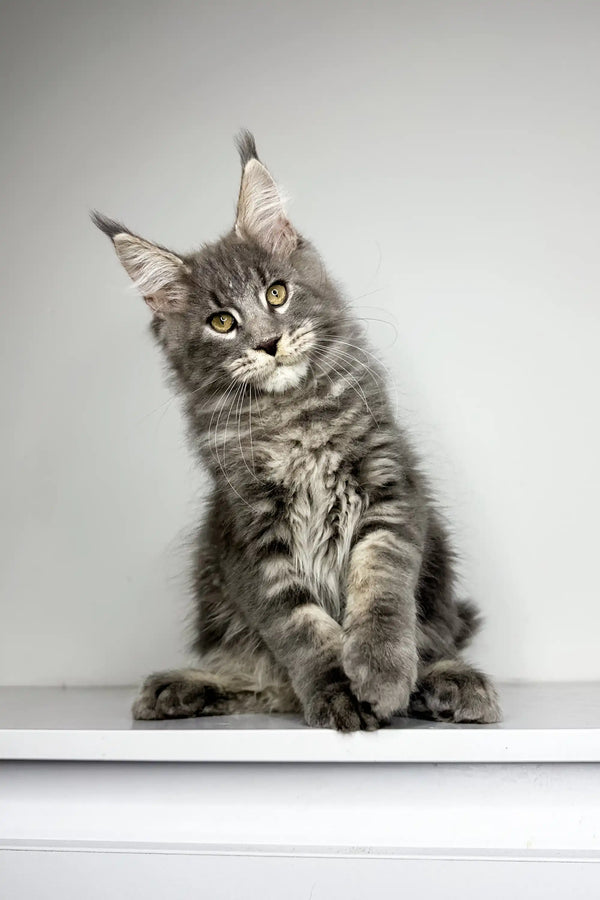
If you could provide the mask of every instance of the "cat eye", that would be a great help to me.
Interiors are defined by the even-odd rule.
[[[266,295],[267,302],[272,306],[276,307],[281,306],[287,301],[287,290],[284,284],[280,283],[273,283],[268,289]]]
[[[209,318],[209,323],[213,329],[219,333],[227,333],[233,330],[236,324],[235,318],[231,314],[224,312],[220,313],[216,313]]]

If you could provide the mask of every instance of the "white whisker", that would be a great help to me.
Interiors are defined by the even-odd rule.
[[[355,392],[362,401],[372,418],[377,428],[381,427],[369,404],[365,393],[359,381],[353,373],[340,362],[338,361],[337,365],[329,361],[331,367]],[[323,355],[327,358],[326,354]],[[337,367],[339,364],[340,368]]]

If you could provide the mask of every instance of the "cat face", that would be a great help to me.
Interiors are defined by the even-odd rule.
[[[343,311],[314,248],[299,236],[287,218],[277,186],[257,156],[253,138],[247,132],[238,140],[242,163],[242,177],[235,226],[225,237],[193,254],[179,255],[135,235],[118,223],[94,213],[94,222],[111,237],[119,258],[154,313],[153,330],[178,377],[192,391],[230,389],[245,384],[271,394],[292,390],[323,369],[323,361],[328,341],[340,335]]]
[[[319,370],[319,358],[325,337],[335,330],[336,314],[325,296],[321,268],[315,253],[304,241],[288,257],[271,253],[256,243],[239,237],[235,232],[187,260],[189,268],[188,308],[175,328],[166,319],[155,329],[169,355],[178,354],[185,358],[189,378],[201,370],[216,383],[250,384],[262,391],[277,393],[292,389],[302,383],[311,370]]]

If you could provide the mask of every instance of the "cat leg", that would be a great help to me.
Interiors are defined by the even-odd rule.
[[[377,729],[381,724],[368,703],[364,702],[353,693],[347,673],[341,668],[342,628],[319,604],[313,588],[299,571],[287,536],[281,537],[281,517],[277,515],[277,507],[268,500],[262,504],[263,515],[255,515],[251,527],[257,536],[253,546],[254,580],[248,582],[243,598],[243,615],[269,649],[278,665],[286,674],[293,689],[301,704],[305,721],[309,726],[335,729],[344,732]]]
[[[281,664],[285,665],[295,693],[299,698],[306,723],[314,727],[332,728],[344,732],[361,730],[374,731],[382,725],[368,703],[354,696],[348,677],[341,665],[341,628],[314,600],[309,589],[296,584],[283,589],[274,588],[272,606],[264,606],[263,632]]]
[[[502,716],[497,693],[493,685],[487,676],[458,657],[443,659],[426,666],[420,671],[415,692],[411,697],[409,711],[412,716],[446,722],[494,723],[500,721]]]
[[[343,667],[350,680],[351,687],[358,699],[369,704],[380,719],[389,719],[394,713],[405,712],[416,683],[418,657],[416,641],[416,608],[414,593],[420,560],[419,550],[411,541],[384,527],[369,532],[355,544],[350,561],[346,612],[343,625],[344,634],[342,654]]]
[[[229,675],[202,669],[189,668],[155,673],[146,678],[132,708],[133,718],[140,720],[149,720],[244,713],[299,712],[299,704],[290,686],[282,681],[262,685],[251,678],[235,672]]]

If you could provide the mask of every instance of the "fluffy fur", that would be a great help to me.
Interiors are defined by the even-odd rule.
[[[154,674],[146,680],[132,710],[136,718],[147,719],[254,711],[301,712],[308,724],[347,731],[376,729],[394,714],[409,712],[439,720],[493,722],[500,716],[496,693],[488,678],[468,665],[459,655],[478,625],[474,607],[455,598],[452,550],[411,446],[391,414],[382,371],[357,322],[312,245],[290,224],[276,183],[257,155],[253,136],[243,132],[238,142],[243,169],[236,221],[230,233],[193,254],[181,255],[144,240],[113,220],[94,214],[94,221],[113,241],[118,257],[153,311],[152,329],[184,398],[192,448],[212,478],[212,492],[197,542],[194,584],[198,668]],[[210,323],[215,313],[234,318],[235,328],[221,334]],[[283,305],[269,305],[268,289],[283,284],[288,297]]]

